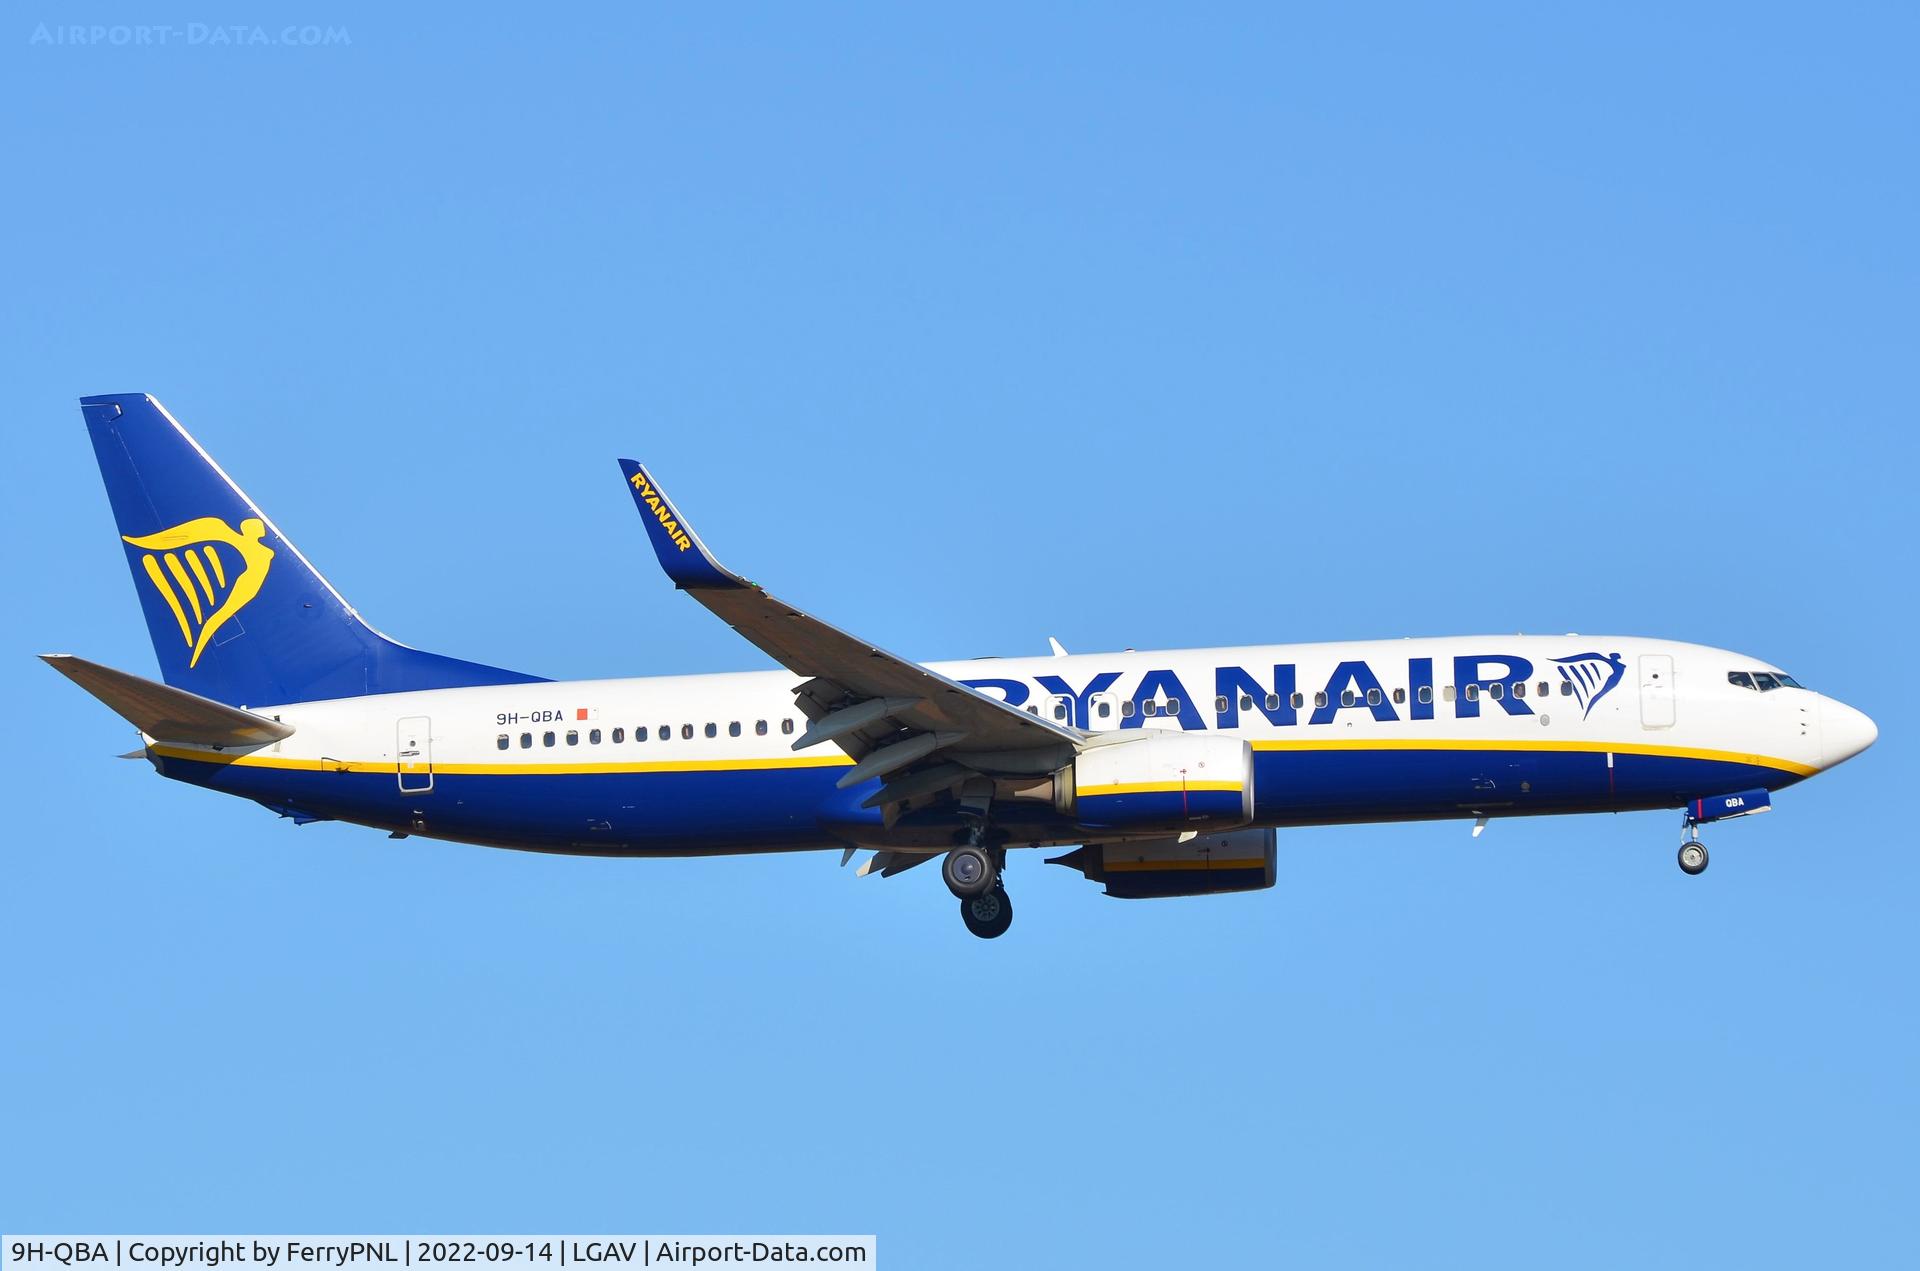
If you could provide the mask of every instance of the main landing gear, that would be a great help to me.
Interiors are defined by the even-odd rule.
[[[959,902],[962,920],[971,934],[984,939],[996,938],[1009,930],[1013,914],[1012,905],[1001,879],[1005,850],[988,844],[985,823],[983,819],[970,830],[968,843],[949,852],[943,863],[943,880]]]

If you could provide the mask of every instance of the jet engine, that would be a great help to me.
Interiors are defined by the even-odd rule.
[[[1276,832],[1271,828],[1250,828],[1224,832],[1203,833],[1183,842],[1178,836],[1116,842],[1091,842],[1048,862],[1077,869],[1089,880],[1105,884],[1107,895],[1123,898],[1153,898],[1261,890],[1274,886]]]
[[[1223,829],[1245,825],[1252,820],[1254,808],[1254,773],[1251,746],[1244,740],[1226,736],[1153,730],[1110,740],[1103,738],[1077,755],[1073,763],[1056,774],[1053,791],[1056,810],[1087,829],[1129,831]]]

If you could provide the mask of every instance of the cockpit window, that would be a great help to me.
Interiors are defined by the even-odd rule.
[[[1735,686],[1765,692],[1781,688],[1805,689],[1794,677],[1782,673],[1759,671],[1750,672],[1742,671],[1729,671],[1727,675],[1729,683]]]

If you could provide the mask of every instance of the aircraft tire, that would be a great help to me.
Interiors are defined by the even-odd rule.
[[[1011,925],[1013,914],[1010,898],[1004,888],[997,883],[986,891],[976,896],[963,898],[959,901],[962,920],[971,934],[984,939],[993,939],[1005,933]]]
[[[950,850],[943,862],[942,877],[952,894],[964,900],[981,895],[995,887],[998,881],[996,868],[987,850],[971,845]]]
[[[1690,876],[1696,876],[1704,872],[1708,866],[1709,858],[1705,845],[1697,841],[1690,841],[1682,844],[1678,854],[1678,863],[1681,870]]]

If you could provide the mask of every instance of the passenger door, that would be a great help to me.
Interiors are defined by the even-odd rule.
[[[430,717],[407,717],[399,720],[397,725],[396,754],[399,791],[403,793],[414,794],[430,792],[433,787],[430,724]]]
[[[1645,728],[1664,728],[1673,726],[1675,722],[1674,661],[1671,655],[1647,654],[1639,657],[1640,693],[1642,723]]]

